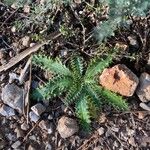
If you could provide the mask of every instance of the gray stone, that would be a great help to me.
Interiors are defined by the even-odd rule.
[[[16,141],[17,138],[15,134],[8,133],[10,134],[6,134],[6,138],[7,137],[9,141]]]
[[[150,107],[144,103],[140,103],[140,107],[147,111],[150,111]]]
[[[45,150],[52,150],[52,148],[51,143],[50,145],[47,141],[46,143]]]
[[[130,36],[126,37],[128,38],[130,45],[137,49],[139,48],[139,44],[136,37],[134,36]]]
[[[40,116],[46,109],[41,103],[37,103],[37,104],[31,107],[31,110],[38,116]]]
[[[147,73],[142,73],[140,77],[140,80],[139,85],[136,91],[136,93],[141,101],[144,102],[149,102],[150,100],[150,75]]]
[[[50,122],[46,120],[47,121],[43,120],[39,123],[39,127],[43,130],[45,130],[48,134],[52,134],[53,132],[53,124]]]
[[[2,105],[2,107],[0,109],[0,114],[6,117],[14,116],[15,114],[15,113],[14,109],[6,105]]]
[[[15,80],[18,80],[19,79],[19,75],[18,75],[15,73],[11,72],[10,74],[9,72],[9,83],[11,83]]]
[[[53,120],[53,115],[51,113],[48,117],[49,120]]]
[[[31,135],[30,137],[29,135],[29,139],[34,140],[32,141],[37,141],[37,139],[35,135]]]
[[[14,143],[13,143],[11,147],[15,149],[19,147],[21,144],[21,142],[19,140],[17,141]]]
[[[78,132],[79,128],[77,123],[76,120],[73,119],[68,117],[62,116],[64,117],[62,117],[59,119],[57,129],[62,138],[67,138],[71,136],[77,132]]]
[[[30,120],[36,123],[40,118],[40,117],[36,115],[32,110],[29,114]]]
[[[2,99],[4,103],[11,107],[15,109],[20,113],[22,113],[23,109],[23,89],[22,89],[13,83],[14,84],[7,84],[2,90]]]

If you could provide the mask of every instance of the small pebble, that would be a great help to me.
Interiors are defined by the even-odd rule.
[[[8,133],[10,134],[7,135],[6,133],[6,137],[10,140],[8,141],[15,141],[17,138],[15,134]]]
[[[28,150],[37,150],[31,145],[29,145]]]
[[[63,116],[63,117],[60,118],[58,122],[58,126],[57,127],[58,131],[62,138],[67,138],[71,136],[75,133],[78,132],[79,128],[77,123],[76,120],[73,119],[68,117]]]
[[[31,110],[38,116],[40,116],[46,109],[41,103],[37,103],[37,104],[31,107]]]
[[[15,33],[16,31],[16,27],[14,25],[11,29],[11,32]]]
[[[29,114],[30,120],[36,123],[40,118],[40,117],[36,115],[32,110]]]
[[[11,147],[15,149],[19,147],[21,144],[21,142],[19,140],[17,141],[13,144],[12,145]]]
[[[43,120],[39,123],[39,127],[43,130],[45,130],[48,134],[52,134],[53,132],[53,124],[50,122],[46,120],[47,121]]]
[[[37,140],[35,135],[31,135],[30,137],[29,135],[29,139],[34,140],[32,141],[37,141]]]
[[[30,6],[28,5],[24,5],[23,11],[25,12],[23,13],[30,13]]]
[[[99,146],[98,146],[93,149],[94,150],[101,150],[103,149]]]
[[[21,125],[21,129],[25,131],[27,131],[29,129],[29,125],[25,122],[22,124]]]
[[[13,131],[17,134],[17,138],[22,137],[24,137],[24,135],[23,131],[18,128],[17,128]]]
[[[22,113],[24,105],[23,103],[24,95],[23,97],[24,93],[24,90],[16,85],[17,84],[12,83],[11,85],[10,83],[8,84],[3,88],[2,89],[2,101],[6,104],[14,109],[15,109],[20,113]]]
[[[150,111],[150,107],[144,103],[140,103],[140,107],[147,111]]]
[[[48,117],[49,120],[53,120],[53,116],[50,114]]]
[[[15,113],[14,109],[6,105],[2,105],[0,108],[0,114],[6,117],[14,116],[15,114]]]
[[[28,47],[30,43],[30,37],[28,36],[26,36],[21,39],[22,43],[23,46]]]
[[[52,148],[51,143],[50,145],[47,141],[45,148],[45,150],[52,150]]]
[[[98,133],[100,136],[104,134],[104,130],[105,131],[103,127],[101,127],[97,130],[98,132]]]

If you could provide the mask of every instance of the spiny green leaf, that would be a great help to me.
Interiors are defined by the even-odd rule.
[[[98,59],[93,59],[89,65],[86,72],[85,76],[85,80],[90,78],[94,78],[97,74],[102,72],[103,70],[104,69],[109,66],[109,65],[112,61],[112,56],[110,55],[105,59],[101,59],[101,60],[97,58]]]
[[[93,100],[94,99],[88,98],[89,114],[90,113],[91,118],[96,119],[98,117],[98,113],[100,109],[95,103]]]
[[[83,93],[84,85],[81,84],[80,87],[75,83],[74,82],[70,88],[69,86],[69,89],[65,98],[65,102],[67,105],[72,103],[76,101],[76,99],[77,101],[79,97],[80,98],[82,94],[85,94]]]
[[[80,120],[80,122],[82,126],[85,131],[89,131],[90,129],[90,122],[91,124],[89,109],[87,98],[88,97],[80,97],[80,98],[76,103],[76,114],[77,116]]]
[[[69,69],[67,68],[65,67],[67,66],[63,65],[59,59],[55,60],[51,60],[53,59],[46,57],[48,56],[42,55],[34,55],[32,59],[33,64],[42,68],[43,69],[48,71],[54,74],[69,76],[71,76],[71,73]]]
[[[102,95],[105,99],[106,102],[111,105],[115,108],[121,110],[129,110],[128,104],[124,101],[126,100],[121,97],[122,96],[117,95],[117,94],[105,89],[102,90]]]
[[[38,88],[33,91],[32,96],[33,99],[47,99],[52,98],[58,96],[59,96],[70,87],[71,83],[71,80],[73,80],[69,77],[63,77],[57,76],[59,77],[54,77],[54,79],[50,80],[49,81],[49,82],[45,84],[45,85]]]
[[[70,65],[73,75],[75,76],[73,77],[77,79],[75,80],[80,80],[81,76],[82,78],[83,70],[83,59],[79,56],[75,56],[71,59],[70,64]]]
[[[122,98],[122,97],[114,93],[104,89],[99,85],[98,86],[98,82],[95,78],[98,73],[102,72],[105,67],[107,67],[112,60],[112,56],[108,56],[105,60],[94,59],[90,64],[88,68],[85,75],[83,73],[83,63],[81,58],[79,57],[74,57],[71,61],[71,68],[70,70],[63,65],[59,60],[53,60],[42,55],[38,56],[34,56],[33,60],[35,65],[39,66],[44,69],[48,70],[54,74],[53,78],[46,84],[43,86],[38,88],[34,91],[32,95],[34,99],[47,99],[59,96],[64,92],[65,92],[65,104],[68,105],[74,103],[75,105],[76,113],[78,118],[79,118],[84,129],[89,131],[90,128],[91,118],[95,118],[99,109],[102,107],[101,103],[106,103],[110,104],[116,108],[118,108],[122,110],[127,110],[128,108],[127,104],[125,102]]]
[[[101,96],[100,96],[98,92],[97,94],[96,88],[95,90],[94,85],[90,84],[92,85],[89,84],[86,88],[87,95],[89,96],[97,107],[99,107],[100,110],[101,104]]]

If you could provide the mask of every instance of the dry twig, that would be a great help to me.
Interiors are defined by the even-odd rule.
[[[49,36],[49,40],[45,42],[38,44],[36,44],[32,47],[27,49],[14,57],[10,59],[10,60],[7,64],[0,66],[0,72],[5,71],[9,69],[25,58],[33,53],[37,51],[44,45],[49,43],[49,41],[53,40],[60,36],[61,34],[62,33],[57,33],[54,37],[54,33],[50,38]]]

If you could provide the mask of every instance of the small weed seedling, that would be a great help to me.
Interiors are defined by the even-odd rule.
[[[66,105],[75,104],[75,112],[77,116],[80,120],[80,122],[83,128],[89,130],[90,128],[91,119],[96,117],[97,111],[101,108],[103,103],[111,104],[114,108],[120,109],[123,110],[127,110],[128,106],[122,98],[122,97],[110,91],[103,88],[99,85],[97,77],[102,72],[104,68],[108,67],[111,62],[112,62],[112,58],[110,55],[105,59],[93,59],[88,66],[89,67],[84,67],[83,59],[81,57],[77,56],[73,57],[70,61],[69,68],[68,68],[64,65],[62,63],[59,59],[54,60],[45,56],[46,55],[37,55],[33,56],[33,64],[45,70],[49,71],[53,74],[53,78],[48,81],[45,85],[38,88],[33,91],[32,95],[33,99],[51,99],[55,97],[62,96],[60,95],[65,94],[64,102]]]

